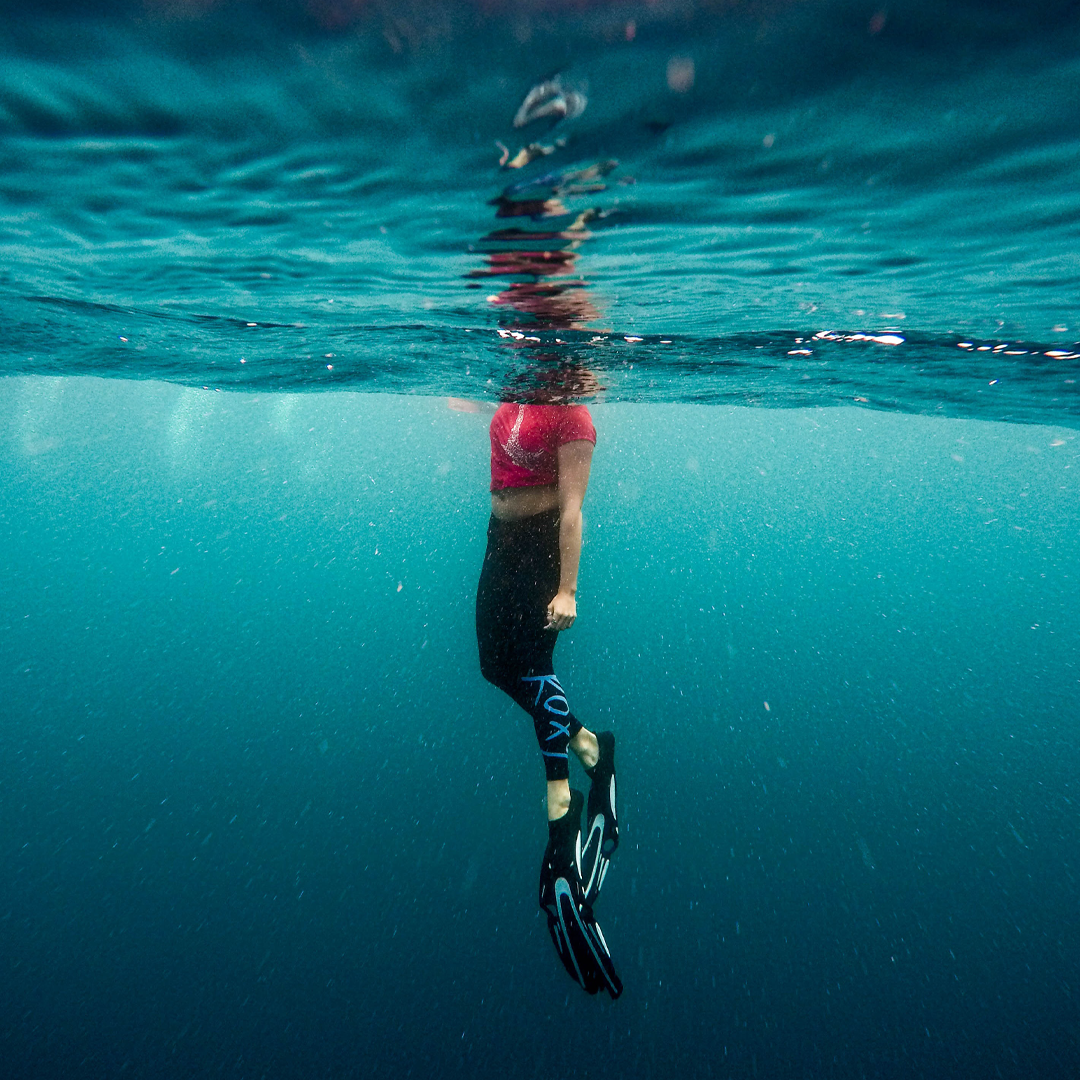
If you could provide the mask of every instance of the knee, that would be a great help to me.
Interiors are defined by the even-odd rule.
[[[492,656],[481,653],[480,660],[480,670],[483,678],[498,689],[512,696],[514,687],[513,680],[505,673],[505,666],[497,662]]]

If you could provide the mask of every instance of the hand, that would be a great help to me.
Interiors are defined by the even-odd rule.
[[[573,625],[576,619],[576,597],[571,593],[561,589],[547,606],[547,622],[544,628],[559,631],[568,629]]]

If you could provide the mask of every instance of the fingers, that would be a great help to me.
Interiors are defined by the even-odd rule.
[[[555,599],[548,606],[546,610],[547,619],[544,629],[562,631],[570,628],[576,620],[576,612],[559,611]]]

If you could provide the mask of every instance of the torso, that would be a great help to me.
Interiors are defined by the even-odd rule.
[[[595,443],[596,433],[587,409],[583,406],[528,405],[504,403],[497,411],[491,422],[492,470],[491,499],[493,516],[502,521],[520,520],[559,507],[558,456],[561,445],[580,439]]]
[[[500,489],[491,493],[492,515],[499,520],[508,521],[518,520],[559,507],[558,485],[539,485],[538,486]]]

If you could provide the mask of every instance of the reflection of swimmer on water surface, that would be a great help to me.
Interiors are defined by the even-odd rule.
[[[513,283],[500,293],[488,298],[491,305],[506,306],[520,313],[537,317],[543,327],[551,329],[580,329],[600,317],[600,311],[593,305],[584,291],[588,283],[581,281],[561,284],[539,282]]]
[[[564,216],[569,213],[559,198],[512,199],[501,195],[492,200],[492,204],[496,206],[496,217],[500,218],[517,217],[529,217],[534,219],[546,217]]]
[[[607,190],[604,178],[617,167],[618,163],[615,159],[607,159],[582,168],[552,171],[542,176],[523,180],[509,186],[502,193],[507,196],[513,196],[527,190],[532,187],[548,188],[554,193],[560,195],[588,194]]]
[[[503,277],[512,279],[504,290],[488,298],[493,305],[512,309],[526,317],[531,326],[559,329],[581,329],[601,315],[595,305],[582,294],[589,285],[576,270],[577,248],[593,235],[588,226],[603,219],[608,211],[596,206],[574,211],[567,202],[575,196],[596,194],[606,189],[606,177],[618,166],[616,161],[607,158],[590,164],[561,167],[516,180],[490,200],[498,219],[528,218],[534,221],[567,218],[554,227],[529,229],[518,226],[491,231],[479,243],[488,249],[486,269],[470,271],[469,278]],[[541,119],[557,122],[580,115],[587,103],[583,91],[555,77],[531,89],[516,114],[514,124],[517,128]],[[532,142],[511,156],[508,148],[501,142],[500,167],[519,169],[568,145],[567,137],[559,137],[551,146]]]
[[[589,222],[605,216],[604,212],[596,208],[590,208],[577,215],[573,222],[561,230],[527,230],[516,227],[494,230],[484,237],[485,242],[509,242],[518,243],[563,240],[571,241],[572,248],[593,235],[585,228]]]
[[[476,270],[469,273],[469,278],[527,274],[539,276],[549,274],[569,274],[573,269],[578,255],[573,251],[565,249],[531,251],[511,250],[488,255],[489,268],[485,270]]]
[[[561,216],[569,213],[562,200],[566,196],[593,194],[607,189],[603,178],[618,165],[615,160],[606,160],[583,168],[554,172],[509,186],[490,201],[496,208],[496,218],[527,217],[534,218]],[[585,212],[590,220],[604,215],[600,209],[594,208]],[[550,194],[541,197],[540,193],[545,191]],[[536,192],[532,197],[528,197],[529,192]],[[573,224],[567,231],[575,230]]]
[[[496,144],[501,153],[498,164],[501,168],[512,169],[521,169],[540,157],[548,156],[566,144],[564,140],[557,140],[553,145],[545,145],[538,143],[532,143],[520,148],[512,157],[507,146],[497,139]]]
[[[586,281],[546,281],[538,279],[553,277],[569,277],[574,271],[577,254],[564,248],[551,251],[506,251],[489,255],[489,268],[470,272],[470,277],[533,277],[532,281],[512,282],[500,293],[488,297],[488,302],[496,306],[507,306],[516,311],[533,316],[545,327],[555,329],[575,328],[600,317],[600,313],[582,291],[588,286]]]
[[[513,125],[515,129],[527,126],[540,119],[549,119],[553,124],[564,120],[577,118],[587,107],[587,97],[583,87],[564,82],[559,74],[552,78],[537,84],[530,89],[514,116]]]
[[[591,207],[577,213],[574,219],[559,229],[529,230],[518,227],[493,231],[481,241],[496,248],[487,254],[487,268],[468,273],[469,278],[514,278],[501,293],[487,297],[492,305],[508,307],[528,317],[536,326],[557,329],[584,329],[588,323],[600,318],[600,312],[584,294],[589,284],[575,271],[579,246],[593,235],[586,226],[606,216],[601,208]],[[497,217],[546,217],[569,216],[566,206],[557,198],[512,199],[500,194],[494,201]],[[528,186],[535,192],[536,184]]]

